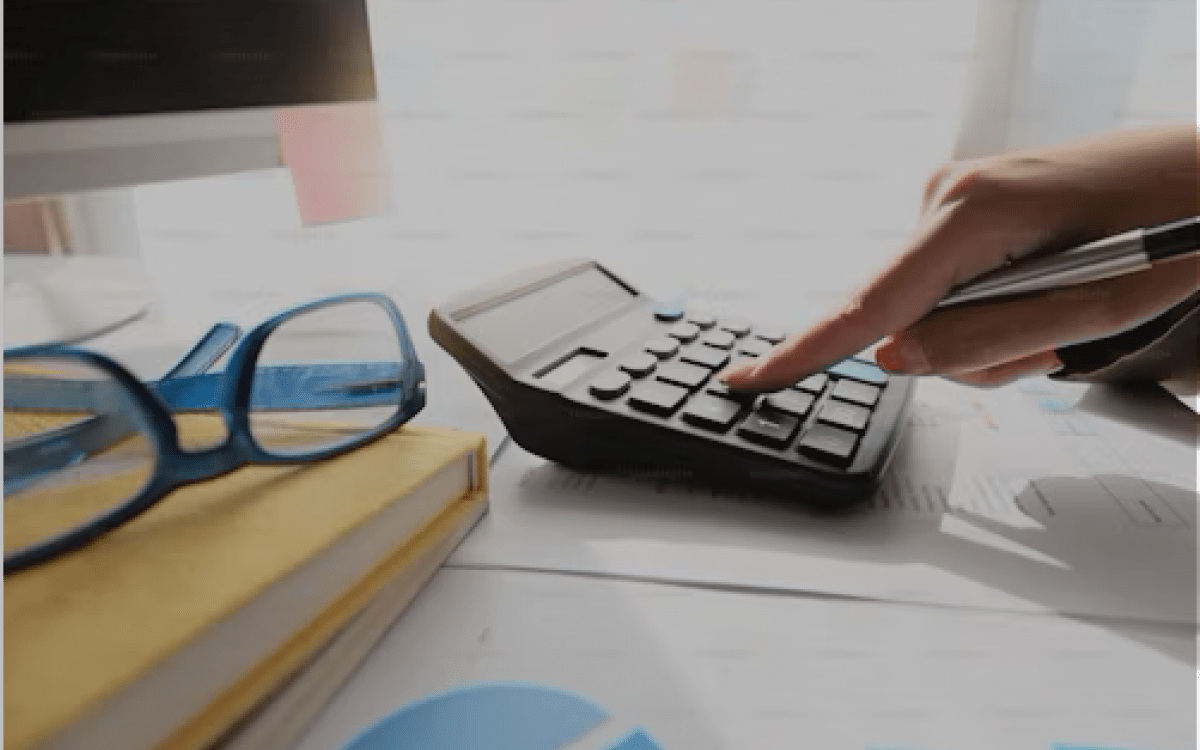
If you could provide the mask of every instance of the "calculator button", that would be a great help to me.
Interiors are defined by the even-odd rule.
[[[729,361],[729,355],[726,351],[712,347],[704,346],[696,346],[684,350],[680,358],[682,362],[703,366],[715,370],[724,366]]]
[[[715,431],[725,431],[736,421],[743,408],[741,404],[731,400],[709,395],[701,395],[691,401],[681,414],[681,418],[689,423]]]
[[[714,316],[704,313],[691,313],[687,315],[687,320],[701,328],[706,330],[713,327],[717,321]]]
[[[738,428],[737,433],[743,439],[777,449],[785,448],[800,425],[800,419],[792,415],[776,411],[759,409],[751,413]]]
[[[738,337],[742,337],[749,333],[750,329],[749,325],[741,321],[733,320],[721,320],[719,324],[720,329],[727,331]]]
[[[673,339],[664,337],[651,340],[645,344],[645,350],[660,359],[667,359],[675,355],[679,349],[679,342]]]
[[[619,365],[620,369],[636,377],[642,377],[653,372],[656,366],[657,358],[650,354],[645,352],[640,352],[629,356],[622,361]]]
[[[820,393],[825,388],[828,383],[829,379],[827,375],[823,373],[817,373],[809,376],[797,383],[793,387],[800,390],[815,393]]]
[[[816,424],[802,437],[797,446],[798,451],[813,458],[841,466],[847,464],[855,449],[858,439],[854,433],[824,424]]]
[[[711,371],[704,367],[678,362],[673,362],[662,365],[659,369],[656,378],[659,380],[692,389],[699,387],[710,376]]]
[[[837,398],[867,406],[873,406],[879,398],[880,388],[870,385],[850,380],[840,380],[835,386],[831,395]]]
[[[733,357],[729,363],[728,368],[731,369],[738,367],[746,363],[755,362],[758,358],[742,354],[738,354]]]
[[[656,306],[653,310],[654,317],[658,320],[668,322],[678,321],[683,318],[684,312],[682,306],[676,304],[664,303]]]
[[[707,333],[701,340],[703,344],[723,349],[730,349],[736,340],[732,333],[721,330],[714,330]]]
[[[645,412],[661,416],[668,416],[672,413],[685,401],[689,394],[687,389],[656,381],[647,381],[638,385],[630,396],[628,402],[631,407]]]
[[[763,398],[765,404],[775,409],[789,413],[801,418],[807,414],[814,401],[814,397],[808,394],[790,390],[769,394]]]
[[[589,391],[598,398],[609,400],[619,396],[629,389],[631,381],[630,376],[623,372],[613,371],[605,373],[592,382],[589,387]]]
[[[667,335],[678,340],[685,343],[693,341],[697,336],[699,332],[699,327],[691,323],[681,321],[676,323],[668,329]]]
[[[752,403],[757,397],[758,393],[750,391],[740,391],[731,389],[725,384],[717,380],[713,380],[705,388],[706,393],[723,398],[743,403]]]
[[[828,372],[833,375],[857,380],[871,384],[882,385],[887,382],[889,376],[881,369],[873,364],[859,360],[848,359],[828,368]]]
[[[762,356],[771,350],[772,346],[765,341],[757,339],[745,339],[738,343],[738,352],[753,357]]]
[[[772,329],[759,329],[754,332],[755,338],[763,340],[773,345],[777,344],[783,341],[786,336],[783,332]]]
[[[823,422],[857,431],[861,431],[865,428],[870,416],[870,411],[865,408],[831,398],[822,408],[818,415],[818,419]]]

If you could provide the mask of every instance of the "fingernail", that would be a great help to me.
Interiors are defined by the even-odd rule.
[[[879,347],[875,353],[876,362],[887,371],[902,374],[925,374],[931,371],[922,346],[919,342],[911,338],[906,337],[893,339]]]
[[[747,378],[751,375],[756,366],[754,362],[748,362],[723,371],[717,375],[717,379],[721,382],[727,384],[734,384]]]

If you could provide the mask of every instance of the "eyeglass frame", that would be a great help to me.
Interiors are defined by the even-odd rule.
[[[359,292],[325,297],[291,307],[258,324],[238,340],[225,367],[215,405],[204,410],[220,412],[226,426],[226,435],[220,444],[193,451],[186,450],[180,445],[178,430],[170,405],[152,386],[133,375],[126,367],[104,354],[67,344],[32,344],[4,350],[6,364],[9,358],[58,357],[85,362],[113,379],[137,409],[135,416],[156,450],[153,472],[139,491],[130,498],[70,528],[4,555],[4,576],[15,573],[80,548],[147,511],[179,487],[221,476],[247,465],[288,465],[324,460],[355,450],[388,434],[413,418],[426,404],[425,373],[399,309],[389,297],[381,293]],[[377,426],[343,442],[304,454],[276,454],[262,447],[254,438],[250,428],[251,398],[258,357],[268,337],[283,324],[303,314],[353,301],[377,302],[388,314],[398,335],[402,357],[398,403],[395,413]],[[205,345],[216,326],[159,382],[166,382]],[[228,349],[228,343],[201,365],[204,370]]]

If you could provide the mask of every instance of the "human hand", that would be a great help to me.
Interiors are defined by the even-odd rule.
[[[1078,242],[1197,213],[1197,131],[1191,126],[1159,130],[1119,133],[1058,146],[1035,149],[948,166],[937,172],[927,186],[918,229],[900,255],[854,295],[845,307],[775,347],[763,357],[721,373],[720,378],[732,387],[767,390],[786,385],[889,337],[875,352],[878,363],[890,371],[909,374],[935,374],[976,385],[997,385],[1021,376],[1048,373],[1062,366],[1053,350],[1060,346],[1110,335],[1150,318],[1176,304],[1200,287],[1200,260],[1184,258],[1124,276],[1013,298],[993,300],[940,310],[933,309],[952,287],[1069,236]]]

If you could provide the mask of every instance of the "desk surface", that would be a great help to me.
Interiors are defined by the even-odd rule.
[[[504,432],[479,390],[426,335],[423,312],[458,291],[522,265],[580,255],[599,258],[650,293],[793,328],[813,319],[893,252],[909,231],[925,176],[948,156],[962,106],[974,30],[974,5],[961,0],[705,3],[686,9],[634,0],[571,3],[380,3],[371,16],[396,209],[389,217],[300,231],[289,178],[278,171],[139,189],[137,206],[148,278],[159,296],[149,318],[97,342],[149,376],[160,371],[217,318],[249,323],[310,296],[366,287],[390,292],[406,315],[430,374],[430,403],[421,420],[483,430],[496,446]],[[979,555],[955,564],[907,532],[962,520],[956,512],[919,513],[860,531],[856,558],[839,535],[836,554],[794,518],[779,524],[778,510],[627,488],[598,501],[578,492],[496,495],[494,512],[408,611],[302,740],[300,750],[328,750],[406,701],[467,680],[534,679],[583,691],[677,750],[768,748],[1015,750],[1067,742],[1133,749],[1176,750],[1194,744],[1196,625],[1048,615],[1081,578],[1079,565],[1095,574],[1076,601],[1102,611],[1158,603],[1195,569],[1195,550],[1176,525],[1137,527],[1139,540],[1162,530],[1179,565],[1162,571],[1155,544],[1107,590],[1101,550],[1065,561],[996,532],[970,538]],[[1194,446],[1195,426],[1159,401],[1130,408],[1130,399],[1088,389],[1064,413],[1039,415],[1044,429],[1085,430],[1087,420],[1144,421],[1147,434],[1169,446]],[[1175,455],[1121,448],[1078,456],[1091,476],[1155,481],[1152,493],[1194,531],[1195,499]],[[947,453],[925,424],[910,460],[950,456],[951,497],[1014,520],[986,491],[954,484],[964,453]],[[975,466],[988,457],[987,429],[1005,434],[1004,418],[961,393],[950,424],[971,425]],[[960,596],[955,602],[928,597],[931,572]],[[1018,452],[1005,470],[1027,487],[1031,467]],[[938,418],[944,405],[924,383],[920,395]],[[1030,588],[1045,573],[1058,599]]]

